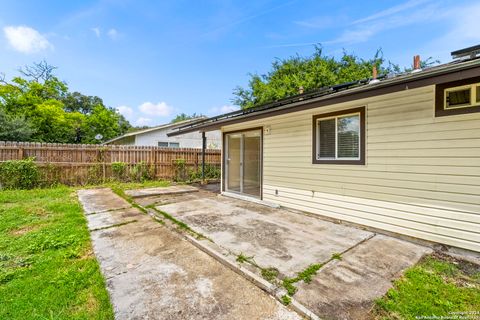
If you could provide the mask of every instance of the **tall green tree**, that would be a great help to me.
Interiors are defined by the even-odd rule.
[[[5,111],[0,107],[0,141],[29,141],[31,137],[35,131],[33,128],[32,124],[26,121],[24,117],[7,115]]]
[[[191,115],[186,114],[184,113],[180,113],[182,114],[178,114],[174,119],[172,119],[171,123],[175,123],[187,120],[204,117],[202,114],[198,114],[194,113]]]
[[[299,88],[302,86],[305,92],[323,87],[367,78],[372,76],[372,70],[374,65],[376,66],[379,74],[390,71],[391,66],[385,67],[385,61],[381,50],[377,51],[373,58],[365,60],[345,51],[340,59],[324,55],[320,46],[316,46],[314,52],[311,56],[305,57],[298,55],[283,59],[278,59],[273,62],[270,71],[263,75],[255,74],[250,74],[250,79],[247,87],[236,87],[233,92],[234,97],[232,102],[244,109],[281,99],[299,93]]]
[[[94,96],[86,96],[81,93],[68,91],[68,86],[54,75],[55,68],[43,61],[19,70],[22,76],[13,78],[10,82],[6,81],[4,76],[0,78],[0,108],[4,113],[4,121],[26,125],[22,126],[24,134],[9,135],[8,140],[72,143],[100,143],[95,137],[98,133],[103,136],[103,141],[126,133],[131,126],[126,119],[112,108],[105,106],[101,98]],[[31,126],[32,131],[26,129]]]

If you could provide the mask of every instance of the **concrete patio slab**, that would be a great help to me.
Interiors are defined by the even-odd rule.
[[[398,278],[405,269],[418,262],[423,255],[430,253],[431,249],[391,237],[376,234],[374,237],[354,248],[343,256],[342,260],[333,260],[323,267],[316,275],[311,283],[302,283],[298,285],[298,292],[294,298],[322,318],[329,319],[369,319],[369,312],[373,305],[375,299],[382,297],[392,285],[392,280]]]
[[[242,254],[253,258],[256,263],[263,268],[274,267],[278,269],[282,275],[292,277],[313,263],[323,263],[329,260],[333,253],[342,253],[373,235],[374,233],[330,222],[282,209],[275,209],[253,203],[221,196],[215,197],[204,196],[204,192],[199,192],[196,200],[181,201],[165,205],[160,205],[155,208],[167,213],[184,222],[197,232],[206,236],[211,239],[217,244],[237,254]]]
[[[129,190],[125,191],[125,194],[133,198],[147,197],[159,195],[180,194],[193,192],[197,192],[199,189],[188,185],[177,185],[175,186],[163,187],[159,187],[139,189]]]
[[[115,319],[281,319],[300,319],[296,313],[289,310],[253,284],[194,246],[183,238],[135,208],[130,208],[125,210],[105,211],[101,217],[97,214],[87,215],[88,219],[100,223],[108,223],[120,221],[118,217],[136,217],[136,222],[90,232],[94,251],[107,282],[107,286],[115,312]],[[82,196],[82,205],[89,207],[85,202],[87,198]]]
[[[162,205],[184,201],[188,201],[195,200],[199,199],[199,195],[203,198],[216,198],[217,194],[210,192],[195,192],[191,193],[173,194],[161,195],[151,196],[147,197],[135,198],[135,202],[140,205],[145,207],[154,204]]]
[[[110,211],[87,215],[88,226],[89,230],[94,230],[103,228],[107,228],[112,226],[131,222],[133,221],[137,221],[143,217],[138,215],[138,209],[131,208]]]
[[[80,200],[83,206],[85,213],[89,214],[101,212],[111,210],[115,210],[123,208],[127,208],[131,206],[126,200],[116,195],[111,189],[107,188],[103,188],[99,189],[89,189],[79,190],[77,193]]]

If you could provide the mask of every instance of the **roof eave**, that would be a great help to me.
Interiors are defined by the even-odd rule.
[[[367,85],[319,97],[306,100],[302,100],[269,109],[254,111],[250,113],[216,121],[208,122],[209,118],[200,124],[166,134],[169,136],[176,136],[191,132],[200,131],[207,131],[218,130],[224,125],[259,119],[276,115],[281,114],[301,111],[307,109],[330,105],[347,101],[351,101],[361,99],[367,97],[391,93],[408,89],[412,89],[438,83],[454,81],[477,76],[480,76],[480,59],[472,62],[455,65],[449,68],[431,71],[427,73],[420,73],[414,74],[406,78],[397,79],[395,78],[382,81],[376,84]]]

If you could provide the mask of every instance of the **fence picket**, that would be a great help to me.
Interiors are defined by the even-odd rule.
[[[188,170],[198,170],[201,156],[201,149],[191,148],[168,148],[151,146],[101,145],[69,144],[24,142],[0,141],[0,162],[11,160],[17,160],[32,157],[48,178],[57,177],[60,183],[71,185],[88,183],[88,176],[100,165],[99,180],[112,178],[111,163],[116,162],[124,162],[130,168],[142,162],[152,166],[155,179],[174,179],[175,172],[174,163],[176,159],[184,159]],[[217,167],[221,166],[221,150],[206,149],[206,163]]]

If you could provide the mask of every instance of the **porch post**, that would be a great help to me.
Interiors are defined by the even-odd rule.
[[[205,182],[205,159],[206,141],[206,136],[205,132],[202,132],[202,182]]]

